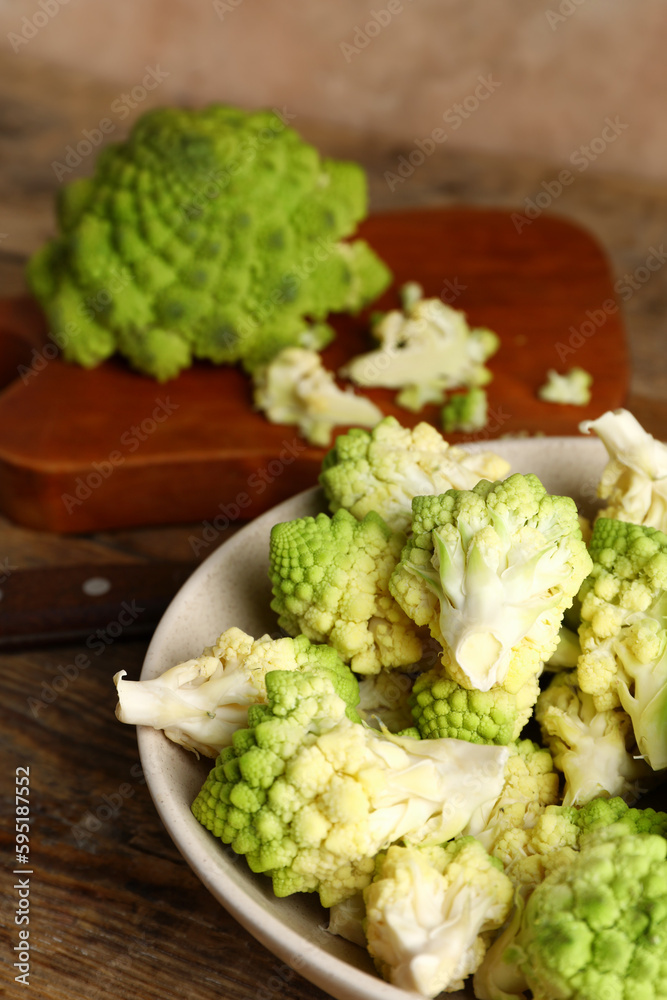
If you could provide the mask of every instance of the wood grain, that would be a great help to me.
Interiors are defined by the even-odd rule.
[[[315,481],[324,450],[307,445],[291,427],[271,425],[252,409],[250,383],[239,370],[200,363],[163,386],[128,369],[122,361],[111,361],[89,372],[55,358],[10,383],[0,397],[0,510],[22,525],[63,532],[204,520],[218,515],[229,521],[253,516]],[[489,363],[495,377],[488,389],[491,419],[476,439],[515,433],[575,434],[579,421],[623,404],[629,379],[626,347],[619,313],[604,304],[613,304],[612,280],[602,251],[588,234],[572,224],[544,215],[518,232],[508,211],[453,209],[405,211],[372,216],[360,230],[390,266],[396,283],[377,305],[388,308],[397,304],[397,289],[405,280],[420,279],[427,295],[442,296],[468,313],[471,323],[492,327],[501,339],[501,348]],[[550,366],[563,371],[575,363],[594,373],[593,399],[586,409],[541,402],[535,395]],[[36,307],[22,300],[3,304],[0,327],[12,337],[12,355],[3,373],[6,385],[24,337],[27,358],[46,335]],[[334,318],[338,338],[324,354],[326,365],[334,370],[353,355],[370,348],[367,316]],[[396,407],[393,390],[375,390],[368,393],[383,410],[410,426],[420,419],[438,421],[438,409],[427,406],[418,417]],[[107,478],[98,473],[113,453],[119,457]]]
[[[84,647],[66,645],[55,652],[0,656],[3,697],[0,701],[0,744],[5,764],[2,835],[5,880],[0,898],[0,921],[7,930],[5,958],[18,940],[14,917],[17,896],[12,889],[15,767],[29,765],[31,782],[30,921],[31,968],[29,992],[13,982],[9,961],[2,972],[9,998],[28,995],[47,1000],[119,998],[225,1000],[319,1000],[325,996],[263,948],[225,912],[190,871],[163,828],[149,796],[139,764],[134,728],[115,721],[112,675],[122,667],[137,678],[145,648],[143,643],[127,642],[108,647],[60,691],[54,702],[39,704]]]

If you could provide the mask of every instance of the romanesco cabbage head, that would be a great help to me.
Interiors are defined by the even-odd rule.
[[[426,848],[394,846],[378,858],[377,872],[371,885],[363,891],[366,908],[365,925],[368,949],[383,977],[400,988],[429,997],[463,988],[464,980],[480,966],[492,935],[506,920],[512,905],[513,887],[499,863],[490,857],[478,841],[471,837],[463,837],[444,845]]]
[[[329,677],[318,673],[273,671],[266,676],[267,704],[251,706],[248,713],[249,728],[235,733],[232,747],[223,750],[191,808],[198,821],[237,853],[245,855],[251,870],[271,875],[276,896],[318,890],[322,904],[331,907],[370,883],[377,853],[404,838],[416,843],[441,843],[457,835],[479,811],[489,811],[501,791],[508,750],[500,747],[474,746],[455,740],[429,741],[380,733],[351,720],[349,710]]]
[[[422,422],[411,429],[402,427],[394,416],[385,418],[370,432],[356,428],[337,438],[334,446],[324,459],[320,480],[332,512],[344,507],[361,520],[371,509],[380,514],[393,530],[409,530],[412,516],[411,504],[414,496],[440,494],[449,489],[471,489],[483,478],[495,480],[506,476],[510,463],[491,452],[470,452],[448,444],[432,425]]]
[[[247,724],[248,706],[266,701],[265,677],[270,670],[309,670],[322,672],[335,681],[337,690],[352,708],[359,700],[357,681],[335,651],[326,645],[314,645],[304,636],[275,638],[265,635],[256,640],[237,627],[227,630],[198,657],[172,667],[151,680],[125,681],[126,670],[120,671],[114,677],[119,701],[115,712],[119,721],[134,725],[144,725],[163,730],[169,739],[198,754],[214,758],[231,743],[234,732]]]
[[[315,642],[327,642],[360,674],[378,673],[382,668],[403,667],[416,663],[422,655],[422,640],[418,630],[389,593],[388,580],[400,556],[405,536],[391,530],[377,513],[371,512],[361,521],[342,508],[332,517],[322,514],[277,524],[272,528],[270,543],[270,575],[274,596],[271,606],[278,614],[279,624],[291,635],[302,633]]]
[[[503,682],[513,670],[538,675],[556,645],[563,612],[569,606],[592,565],[581,536],[576,506],[570,497],[550,496],[536,476],[515,474],[496,484],[483,480],[470,491],[451,490],[440,496],[419,496],[413,500],[412,535],[390,580],[390,592],[418,626],[426,625],[445,650],[444,662],[447,673],[464,687],[485,691]],[[522,660],[520,666],[512,665],[517,656]]]
[[[309,330],[307,320],[320,321],[331,311],[356,311],[386,288],[391,274],[365,242],[343,243],[366,213],[366,185],[363,171],[355,164],[323,159],[272,111],[249,112],[219,104],[200,110],[165,108],[149,111],[136,122],[127,141],[106,147],[99,155],[94,176],[64,185],[59,202],[60,233],[35,254],[29,264],[29,280],[67,359],[91,368],[119,350],[134,367],[161,380],[172,378],[199,357],[218,363],[241,362],[250,372],[287,346],[322,347],[333,333],[322,325]]]

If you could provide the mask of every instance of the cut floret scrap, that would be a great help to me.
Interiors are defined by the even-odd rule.
[[[485,427],[488,419],[488,401],[486,391],[478,387],[473,387],[468,392],[454,394],[448,399],[441,412],[442,427],[446,434],[456,432],[471,433],[481,430]]]
[[[254,400],[256,408],[263,411],[271,422],[279,424],[295,424],[309,443],[328,447],[334,426],[352,424],[372,427],[384,418],[382,412],[369,398],[355,394],[351,389],[343,390],[336,383],[333,373],[325,369],[320,355],[316,351],[303,348],[291,347],[284,349],[267,364],[254,372]]]
[[[548,370],[546,383],[537,390],[539,398],[548,402],[564,405],[585,406],[591,401],[591,388],[593,379],[589,372],[579,367],[574,367],[562,375],[553,369]]]
[[[404,310],[393,310],[383,315],[371,331],[380,345],[378,349],[354,358],[342,369],[341,374],[363,387],[379,386],[403,389],[398,402],[416,410],[421,402],[442,402],[446,390],[461,387],[483,386],[493,377],[485,365],[486,360],[498,349],[499,340],[496,334],[485,328],[470,328],[464,313],[447,305],[437,298],[411,298],[405,303]]]

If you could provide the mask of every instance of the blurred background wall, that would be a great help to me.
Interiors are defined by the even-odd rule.
[[[667,7],[664,0],[374,0],[102,0],[0,0],[0,32],[7,38],[3,58],[6,75],[34,60],[55,63],[118,87],[113,123],[153,104],[175,101],[191,104],[220,100],[247,106],[279,106],[292,115],[349,126],[406,145],[423,143],[439,128],[451,147],[526,155],[574,165],[580,172],[594,163],[596,171],[620,171],[657,179],[667,172],[667,131],[663,125],[667,78]]]

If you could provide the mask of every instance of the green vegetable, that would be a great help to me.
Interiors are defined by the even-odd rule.
[[[517,937],[505,953],[505,961],[516,965],[523,974],[534,1000],[553,1000],[558,997],[580,1000],[596,998],[659,997],[664,995],[667,975],[667,842],[663,837],[637,834],[629,835],[611,830],[591,838],[571,864],[554,871],[534,890],[525,907]]]
[[[581,587],[581,625],[579,631],[582,653],[578,663],[578,681],[582,691],[592,695],[597,712],[621,706],[630,715],[639,751],[655,770],[667,767],[667,536],[652,527],[636,525],[623,521],[601,518],[596,521],[590,545],[594,569]]]
[[[599,512],[598,516],[618,519],[637,524],[644,524],[667,532],[667,446],[645,431],[635,417],[626,409],[605,412],[598,420],[581,422],[580,429],[583,433],[594,431],[602,441],[609,455],[609,461],[602,474],[597,490],[598,496],[607,502],[607,506]]]
[[[516,730],[519,716],[516,698],[503,689],[495,687],[485,692],[465,688],[438,669],[420,674],[416,681],[411,695],[412,713],[422,738],[456,738],[475,743],[490,743],[505,745],[516,739],[519,734]]]
[[[300,432],[312,445],[329,446],[334,426],[352,424],[372,427],[382,420],[384,414],[369,399],[338,387],[331,372],[325,369],[320,356],[316,351],[295,347],[284,348],[267,366],[259,367],[254,374],[254,401],[257,408],[264,411],[271,422],[281,424],[296,424]]]
[[[371,882],[376,854],[404,837],[416,843],[440,843],[457,835],[478,811],[494,802],[501,790],[508,751],[502,747],[472,746],[455,740],[427,741],[381,734],[351,720],[349,707],[336,691],[331,679],[321,673],[274,671],[266,675],[267,705],[253,705],[248,712],[248,729],[235,733],[232,748],[223,750],[192,807],[194,815],[210,831],[246,858],[253,871],[271,874],[275,895],[317,891],[325,907],[344,900]]]
[[[389,593],[388,580],[400,556],[405,536],[390,529],[378,514],[370,511],[361,522],[342,508],[331,518],[324,514],[281,523],[272,527],[270,544],[270,576],[274,596],[271,606],[278,614],[278,623],[291,635],[303,633],[314,642],[328,642],[357,673],[374,674],[384,667],[404,667],[418,662],[422,654],[422,639],[418,630]]]
[[[547,373],[547,382],[538,389],[538,397],[544,401],[563,405],[586,406],[591,400],[591,387],[593,380],[591,374],[578,366],[561,375],[551,368]]]
[[[421,299],[408,298],[403,311],[394,310],[382,315],[371,331],[380,345],[378,349],[354,358],[345,365],[340,372],[360,386],[398,388],[405,390],[398,397],[399,404],[416,410],[422,402],[442,401],[445,390],[455,388],[485,385],[493,377],[483,363],[498,349],[499,340],[496,334],[485,328],[469,328],[464,312],[453,309],[437,298]]]
[[[483,429],[488,421],[488,401],[486,391],[480,387],[475,387],[466,392],[452,395],[441,410],[441,418],[443,429],[446,433],[460,432],[471,433]]]
[[[464,981],[481,963],[493,932],[503,924],[512,908],[513,886],[498,864],[473,837],[464,837],[447,845],[428,848],[391,846],[385,855],[380,855],[374,881],[364,892],[368,949],[380,973],[397,987],[434,998],[444,990],[449,992],[463,988]]]
[[[503,790],[489,812],[483,816],[479,815],[474,818],[464,832],[475,836],[486,849],[504,861],[508,850],[507,839],[512,842],[517,831],[525,832],[533,829],[547,808],[557,805],[560,799],[559,781],[550,752],[529,739],[524,739],[509,745],[510,756],[505,766]]]
[[[633,803],[648,785],[650,770],[636,750],[631,719],[620,707],[596,712],[593,697],[579,689],[576,671],[556,674],[549,687],[538,698],[535,716],[541,727],[543,738],[551,750],[556,765],[565,777],[563,804],[581,806],[599,796],[619,796]]]
[[[416,497],[413,502],[413,537],[409,540],[390,582],[390,590],[403,609],[419,626],[427,625],[444,650],[443,664],[448,675],[464,687],[486,691],[517,673],[523,676],[538,675],[557,643],[563,611],[569,606],[591,564],[581,536],[576,507],[569,497],[550,496],[535,475],[514,474],[502,482],[481,481],[472,491],[451,490],[441,496]]]
[[[272,670],[321,672],[333,680],[340,694],[353,706],[358,699],[357,683],[350,671],[333,649],[325,645],[314,645],[304,636],[272,639],[268,634],[256,640],[237,628],[230,628],[221,635],[212,647],[207,647],[200,657],[186,661],[149,680],[127,682],[124,669],[114,676],[119,701],[116,710],[118,721],[134,725],[144,725],[163,730],[169,739],[198,754],[216,758],[221,749],[230,745],[235,732],[246,725],[248,706],[266,701],[266,674]]]
[[[60,234],[32,257],[28,271],[30,285],[43,307],[66,359],[92,368],[119,349],[134,367],[161,380],[172,378],[199,357],[221,364],[239,362],[250,372],[288,346],[322,347],[333,333],[317,323],[333,311],[355,311],[377,296],[391,280],[388,270],[363,241],[343,243],[366,213],[366,186],[363,171],[355,164],[323,159],[273,112],[245,112],[219,104],[200,110],[162,108],[141,116],[125,142],[107,147],[99,154],[94,177],[72,182],[62,189],[58,209]]]
[[[432,425],[422,422],[412,429],[402,427],[394,417],[386,417],[370,432],[356,428],[337,438],[334,446],[324,459],[320,480],[332,512],[344,507],[360,519],[372,510],[380,514],[393,530],[409,530],[412,499],[416,496],[442,493],[449,489],[471,489],[483,478],[500,479],[509,472],[509,463],[491,452],[471,452],[449,445]]]

